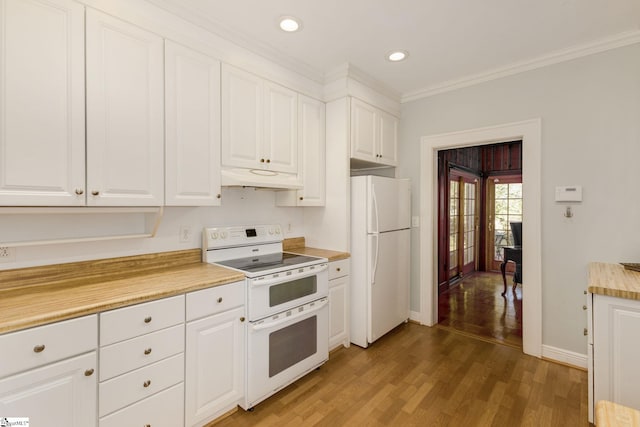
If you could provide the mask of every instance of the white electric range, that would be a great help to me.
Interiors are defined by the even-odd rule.
[[[246,399],[241,406],[248,410],[271,395],[324,363],[328,358],[328,259],[288,253],[282,250],[283,233],[280,225],[259,225],[253,226],[215,227],[203,229],[203,261],[219,265],[245,273],[247,316],[249,320],[247,335],[246,380]]]

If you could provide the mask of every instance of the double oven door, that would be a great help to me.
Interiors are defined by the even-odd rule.
[[[276,280],[248,279],[248,313],[250,321],[248,325],[247,378],[246,399],[242,408],[248,409],[322,364],[328,359],[329,310],[328,305],[328,267],[325,262],[302,274],[296,270],[285,272]]]

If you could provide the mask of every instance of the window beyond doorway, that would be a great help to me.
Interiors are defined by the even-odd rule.
[[[489,235],[487,249],[487,257],[490,261],[488,264],[490,270],[499,270],[501,264],[503,259],[503,247],[514,245],[510,222],[522,222],[522,202],[523,198],[522,189],[522,180],[521,175],[510,176],[489,177],[487,181],[488,198],[487,209],[487,222]]]

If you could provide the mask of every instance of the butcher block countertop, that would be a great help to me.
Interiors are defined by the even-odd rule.
[[[290,238],[283,241],[283,251],[299,254],[327,258],[331,262],[350,258],[350,254],[346,252],[337,251],[322,249],[307,247],[305,245],[305,237],[299,237],[297,238]]]
[[[201,262],[201,249],[187,250],[118,258],[0,271],[0,333],[4,333],[126,306],[242,280],[244,275],[236,271]]]
[[[607,263],[593,262],[589,264],[589,282],[588,290],[590,293],[622,298],[629,299],[640,300],[640,272],[628,270],[619,264]]]

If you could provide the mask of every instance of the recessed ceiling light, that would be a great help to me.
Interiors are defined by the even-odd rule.
[[[294,32],[298,31],[302,29],[302,22],[297,18],[290,16],[284,16],[279,19],[279,26],[283,31],[288,32]]]
[[[389,61],[393,62],[397,62],[405,60],[408,56],[410,54],[406,51],[402,50],[396,50],[388,53],[387,52],[386,59]]]

